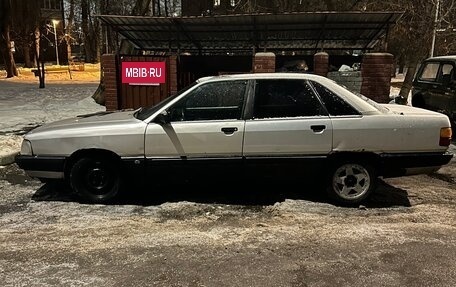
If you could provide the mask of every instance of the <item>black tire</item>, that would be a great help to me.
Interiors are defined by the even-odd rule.
[[[82,200],[94,203],[107,203],[111,201],[119,194],[120,186],[120,176],[117,162],[111,159],[102,157],[85,157],[76,161],[72,167],[71,166],[69,181],[72,189]]]
[[[377,174],[374,168],[370,165],[362,162],[343,161],[334,165],[329,174],[329,183],[327,189],[329,197],[339,203],[345,205],[357,205],[368,197],[376,187],[377,179]]]

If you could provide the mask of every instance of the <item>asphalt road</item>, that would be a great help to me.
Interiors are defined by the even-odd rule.
[[[281,183],[265,186],[258,183],[246,188],[238,182],[199,186],[193,192],[185,185],[153,186],[141,193],[133,189],[115,205],[81,205],[64,186],[40,183],[27,177],[14,165],[0,168],[0,286],[7,286],[233,286],[456,286],[456,164],[454,160],[437,174],[381,180],[376,194],[362,207],[348,208],[335,206],[327,202],[318,189],[310,188],[307,182],[298,187]]]

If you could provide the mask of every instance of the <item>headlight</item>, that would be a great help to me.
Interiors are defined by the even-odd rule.
[[[23,140],[21,147],[21,155],[33,155],[33,152],[31,142],[27,140]]]

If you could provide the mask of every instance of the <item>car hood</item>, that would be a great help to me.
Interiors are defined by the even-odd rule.
[[[142,122],[134,117],[134,111],[130,111],[102,112],[92,114],[82,115],[72,118],[57,121],[49,123],[34,129],[27,134],[27,136],[32,136],[36,134],[54,132],[58,132],[63,130],[67,131],[77,129],[89,129],[92,127],[109,127],[116,126],[120,124],[127,124]]]

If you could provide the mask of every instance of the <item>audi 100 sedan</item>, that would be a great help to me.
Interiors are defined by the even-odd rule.
[[[130,111],[104,112],[55,122],[36,128],[24,136],[20,154],[16,158],[16,162],[30,176],[43,180],[64,179],[79,196],[86,201],[102,203],[110,201],[119,194],[121,184],[138,177],[148,183],[163,182],[213,181],[220,186],[232,185],[235,189],[245,182],[255,182],[272,179],[281,181],[296,180],[298,188],[305,192],[309,182],[322,180],[330,197],[342,204],[358,204],[369,196],[375,188],[376,177],[392,177],[433,172],[449,162],[453,156],[447,151],[451,138],[450,121],[446,115],[424,109],[392,104],[379,104],[365,97],[354,94],[329,79],[311,74],[272,73],[217,76],[201,78],[184,90],[154,106]]]

